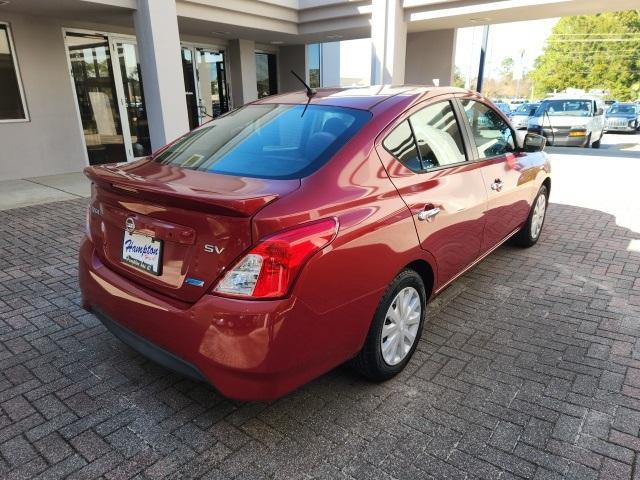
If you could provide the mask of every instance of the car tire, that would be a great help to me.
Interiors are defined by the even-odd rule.
[[[591,146],[591,134],[589,134],[585,143],[583,146],[583,148],[590,148]]]
[[[596,141],[592,144],[592,148],[598,149],[599,147],[600,149],[602,137],[604,135],[600,135],[602,136]]]
[[[545,221],[548,202],[548,190],[545,184],[540,189],[532,205],[527,221],[513,238],[513,243],[520,247],[527,248],[536,244],[539,239]],[[542,208],[542,214],[540,219],[540,208]]]
[[[368,379],[377,382],[388,380],[402,371],[414,353],[420,339],[426,315],[426,295],[424,283],[416,271],[409,269],[405,269],[396,276],[385,291],[374,315],[364,346],[358,354],[350,363],[353,368]],[[417,301],[418,313],[409,307],[413,301]],[[404,313],[408,313],[402,321],[398,318]],[[392,336],[395,332],[395,341],[394,345]],[[407,344],[413,336],[412,344]],[[402,342],[399,347],[398,338]]]

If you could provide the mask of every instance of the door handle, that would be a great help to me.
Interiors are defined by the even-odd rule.
[[[495,191],[500,192],[504,186],[504,183],[499,179],[495,179],[493,183],[491,185],[491,189]]]
[[[431,222],[440,211],[440,208],[436,207],[434,207],[427,210],[423,210],[418,213],[418,219],[422,221],[427,220],[425,221]]]

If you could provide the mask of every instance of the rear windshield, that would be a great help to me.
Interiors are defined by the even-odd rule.
[[[154,158],[159,163],[208,172],[240,176],[281,179],[301,178],[311,173],[328,161],[372,116],[369,111],[329,106],[309,105],[305,112],[305,105],[260,104],[247,106],[212,121],[187,135]]]
[[[521,105],[516,109],[514,113],[519,114],[532,116],[535,111],[538,107],[538,104],[528,104],[526,103]]]

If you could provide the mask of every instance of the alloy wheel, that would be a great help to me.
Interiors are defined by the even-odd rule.
[[[387,311],[381,335],[381,350],[384,361],[391,366],[399,364],[407,355],[411,350],[416,338],[422,315],[422,309],[421,300],[418,291],[412,287],[406,287],[399,291],[391,303]]]
[[[546,195],[539,195],[536,202],[532,216],[531,221],[531,234],[533,239],[536,239],[539,235],[544,221],[546,210]]]

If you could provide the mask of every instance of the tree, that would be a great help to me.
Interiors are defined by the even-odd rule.
[[[560,91],[567,88],[598,89],[609,91],[611,97],[621,100],[635,100],[637,95],[632,86],[640,81],[640,10],[608,13],[586,16],[562,17],[554,27],[542,54],[536,61],[531,77],[535,84],[536,94],[541,96],[554,91]]]
[[[513,76],[514,61],[513,58],[509,57],[505,57],[502,61],[500,66],[501,72],[502,77],[512,78]]]
[[[461,88],[464,88],[465,84],[465,80],[459,68],[456,66],[454,69],[453,82],[453,86]]]

